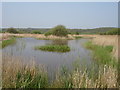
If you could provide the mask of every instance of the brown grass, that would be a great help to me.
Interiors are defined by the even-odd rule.
[[[117,70],[112,68],[113,67],[107,66],[105,64],[104,69],[99,69],[98,79],[94,79],[95,76],[93,74],[92,78],[89,78],[87,72],[88,74],[87,70],[84,70],[84,72],[79,71],[81,70],[76,70],[71,73],[72,74],[67,73],[68,75],[61,76],[60,74],[56,75],[56,80],[49,84],[48,85],[45,83],[47,86],[44,87],[48,88],[46,87],[53,88],[71,88],[69,87],[76,88],[116,88],[117,86]],[[23,58],[15,57],[3,56],[3,60],[2,79],[2,86],[5,88],[15,88],[17,87],[17,83],[21,82],[23,83],[21,84],[20,84],[19,88],[24,88],[26,84],[27,79],[24,78],[26,74],[27,73],[29,72],[31,76],[31,78],[29,82],[27,82],[27,84],[31,84],[34,80],[37,74],[41,72],[41,74],[43,82],[42,84],[44,85],[44,82],[46,82],[44,78],[46,71],[43,66],[39,65],[39,66],[36,65],[34,61],[26,65],[27,64],[23,64],[22,59]],[[18,73],[19,71],[22,75],[23,74],[19,81],[19,82],[17,81],[18,77],[17,78]],[[35,68],[38,67],[39,69]]]
[[[9,39],[9,37],[10,35],[6,33],[7,34],[4,34],[0,33],[0,41]]]
[[[97,78],[94,82],[93,79],[88,78],[87,73],[86,72],[82,73],[78,71],[77,71],[74,73],[73,74],[72,79],[73,77],[73,82],[74,88],[83,88],[83,81],[85,83],[85,87],[88,88],[107,88],[105,87],[110,88],[117,87],[117,74],[115,69],[111,68],[112,67],[106,68],[104,65],[104,69],[103,74],[100,70],[99,73],[98,80]]]
[[[38,66],[36,66],[34,61],[32,60],[27,64],[23,64],[22,59],[23,58],[14,57],[10,56],[12,57],[6,56],[5,58],[3,55],[2,65],[3,63],[2,68],[2,87],[5,88],[24,88],[28,85],[32,83],[37,83],[33,81],[35,81],[35,79],[37,81],[40,79],[39,77],[38,80],[37,80],[36,79],[36,77],[38,77],[39,74],[44,80],[45,78],[46,72],[44,68],[43,69],[43,65],[40,65],[39,68],[35,68]],[[23,75],[22,76],[19,80],[18,82],[18,75],[19,73]],[[20,84],[19,86],[16,84]],[[30,76],[27,75],[31,74],[30,75]]]
[[[114,47],[112,53],[112,54],[118,61],[118,56],[120,59],[120,54],[119,56],[118,52],[120,49],[120,47],[117,46],[120,46],[120,43],[118,41],[120,38],[120,36],[116,35],[99,35],[94,38],[93,39],[93,43],[97,44],[98,45],[106,46],[107,45],[112,45]]]
[[[58,74],[56,79],[51,86],[53,88],[62,88],[60,87],[67,88],[72,88],[70,87],[75,88],[115,88],[119,87],[117,85],[117,70],[112,68],[113,67],[108,66],[104,66],[104,69],[103,67],[99,69],[99,73],[97,78],[94,78],[97,76],[93,75],[91,79],[88,75],[88,71],[86,70],[83,71],[85,72],[82,72],[79,70],[78,69],[73,72],[72,73],[67,75],[68,76],[58,76],[61,74]]]
[[[7,35],[12,36],[25,37],[31,37],[41,39],[75,39],[72,35],[68,35],[68,37],[60,37],[52,35],[48,36],[46,36],[43,34],[7,34]],[[5,33],[4,36],[6,36],[6,35]]]

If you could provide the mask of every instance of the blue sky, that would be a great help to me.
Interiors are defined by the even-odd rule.
[[[65,25],[68,28],[88,28],[107,27],[117,27],[118,23],[118,3],[116,2],[55,2],[16,2],[3,2],[2,5],[2,27],[16,27],[21,28],[19,27],[40,28],[50,28],[55,26],[59,24]]]

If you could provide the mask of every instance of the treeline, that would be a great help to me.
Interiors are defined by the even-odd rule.
[[[102,28],[88,29],[72,29],[64,28],[67,30],[68,34],[78,34],[76,35],[83,34],[95,34],[108,35],[108,34],[112,35],[117,34],[117,32],[116,28],[108,27],[104,27]],[[2,31],[3,33],[8,32],[9,33],[13,33],[18,34],[16,33],[24,34],[22,33],[36,34],[45,34],[45,35],[49,34],[47,35],[51,34],[51,30],[54,28],[3,28]],[[64,27],[66,26],[61,25]],[[58,26],[60,26],[59,24]],[[119,35],[119,32],[118,33]]]
[[[115,28],[111,30],[103,33],[100,33],[100,35],[120,35],[120,28]]]

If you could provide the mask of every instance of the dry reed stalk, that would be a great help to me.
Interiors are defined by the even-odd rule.
[[[26,82],[27,80],[24,75],[27,75],[29,71],[30,74],[30,77],[31,79],[27,84],[29,84],[33,82],[38,74],[39,73],[43,73],[40,75],[44,74],[43,75],[47,72],[43,69],[42,69],[43,67],[42,66],[37,69],[34,61],[31,61],[31,62],[27,64],[23,64],[22,59],[17,57],[13,57],[9,58],[8,56],[4,57],[3,56],[2,62],[3,60],[2,67],[2,87],[7,88],[12,88],[10,87],[15,88],[16,88],[18,81],[17,83],[18,77],[17,78],[18,73],[21,73],[22,75],[19,81],[20,82]],[[19,86],[21,87],[21,88],[26,86],[24,85],[26,84]]]
[[[108,67],[104,66],[104,71],[99,70],[99,74],[98,79],[95,80],[95,81],[92,79],[88,78],[86,71],[83,72],[85,73],[82,73],[79,71],[78,70],[73,73],[72,78],[73,87],[76,88],[83,88],[83,86],[86,88],[116,88],[117,86],[117,70],[112,68],[113,67]]]

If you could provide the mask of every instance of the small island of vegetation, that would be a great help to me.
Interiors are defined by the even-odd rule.
[[[58,52],[69,52],[70,51],[70,47],[69,47],[66,45],[47,45],[43,46],[36,46],[35,49],[38,49],[43,51],[47,51]]]

